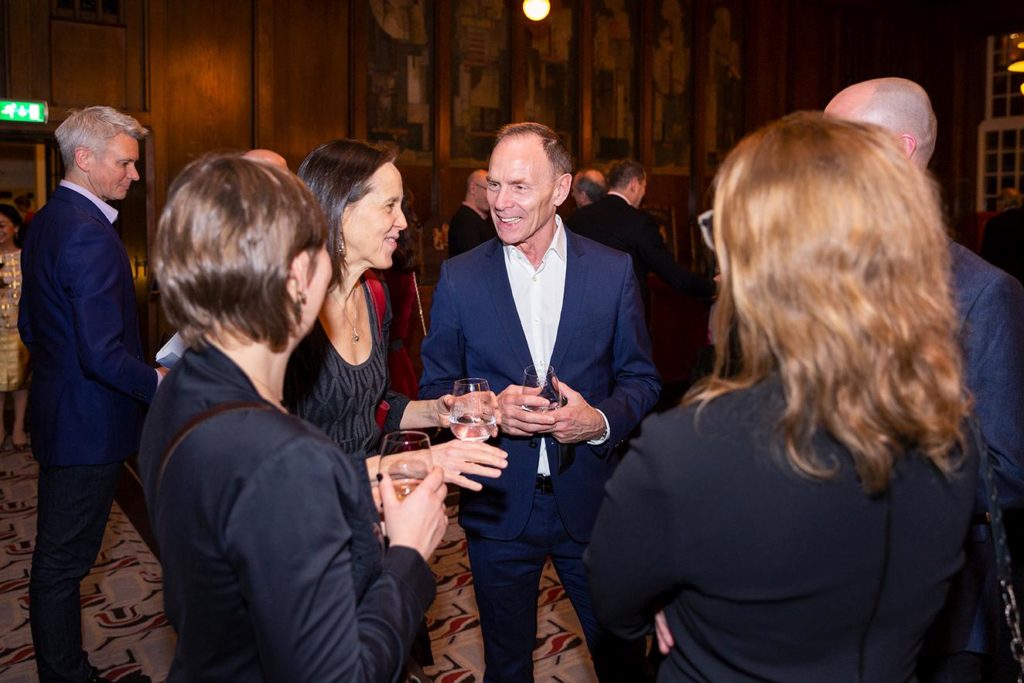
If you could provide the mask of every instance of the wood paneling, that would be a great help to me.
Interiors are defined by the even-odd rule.
[[[104,104],[122,109],[127,106],[126,89],[126,37],[124,27],[56,20],[51,20],[51,61],[52,101],[63,106],[86,106],[96,104]]]

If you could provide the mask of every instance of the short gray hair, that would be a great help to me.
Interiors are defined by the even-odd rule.
[[[76,148],[85,147],[98,154],[104,149],[107,141],[122,133],[140,141],[147,136],[148,132],[135,118],[107,106],[92,106],[83,109],[70,111],[68,116],[57,129],[55,133],[65,167],[72,168],[74,164],[74,156]]]

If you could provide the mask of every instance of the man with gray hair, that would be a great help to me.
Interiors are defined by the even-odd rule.
[[[950,244],[954,286],[964,357],[966,382],[975,399],[975,410],[987,447],[988,460],[994,472],[1000,507],[1011,513],[1024,510],[1024,291],[1019,282],[952,240]],[[947,602],[926,641],[918,674],[922,681],[988,681],[995,638],[999,596],[995,584],[990,531],[984,518],[983,491],[979,491],[977,518],[966,547],[966,566],[954,579]],[[926,170],[936,142],[936,118],[928,95],[920,85],[902,78],[879,78],[851,85],[836,95],[826,107],[825,115],[877,125],[892,133],[907,157],[921,169]]]
[[[65,177],[35,218],[22,252],[23,288],[18,329],[33,358],[30,417],[33,428],[32,452],[39,464],[37,530],[29,588],[31,629],[40,681],[103,681],[82,650],[80,602],[80,581],[88,574],[99,550],[123,461],[137,450],[143,410],[155,392],[161,373],[144,362],[128,255],[113,225],[119,212],[107,202],[124,199],[132,182],[140,178],[135,166],[139,156],[138,141],[148,133],[135,119],[108,107],[97,106],[71,112],[55,133],[65,167]]]

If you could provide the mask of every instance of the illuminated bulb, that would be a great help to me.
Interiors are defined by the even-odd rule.
[[[1020,89],[1023,96],[1024,94],[1024,83],[1022,83],[1020,87]]]
[[[1024,73],[1024,60],[1020,60],[1010,64],[1007,69],[1012,72]]]
[[[550,4],[549,0],[524,0],[523,5],[523,11],[526,17],[533,21],[540,21],[548,16],[550,9]]]

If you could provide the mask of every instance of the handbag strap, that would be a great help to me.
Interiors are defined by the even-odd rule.
[[[1021,635],[1020,616],[1014,589],[1011,579],[1011,558],[992,468],[987,449],[977,419],[972,419],[970,424],[975,446],[982,461],[981,471],[984,480],[990,525],[994,543],[997,577],[1003,608],[1003,616],[1009,631],[1011,654],[1017,665],[1017,683],[1024,683],[1024,640]]]
[[[215,405],[193,416],[177,431],[166,447],[160,458],[156,486],[156,494],[158,498],[165,469],[171,456],[178,446],[201,424],[214,417],[225,413],[243,410],[266,410],[270,408],[267,404],[253,401],[231,401]]]
[[[383,326],[386,304],[386,296],[383,284],[377,275],[371,270],[367,270],[364,276],[364,280],[369,290],[374,305],[378,330],[378,338],[383,338]]]

